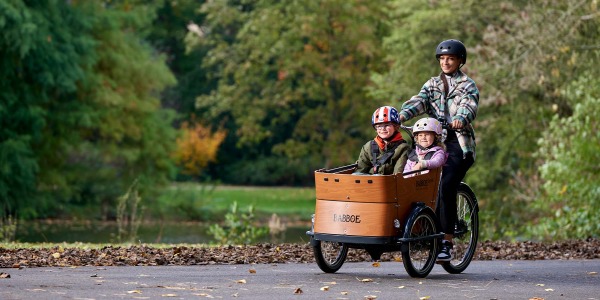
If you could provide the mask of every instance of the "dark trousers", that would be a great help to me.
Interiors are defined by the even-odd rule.
[[[447,234],[453,234],[457,218],[457,190],[460,183],[464,178],[467,172],[474,162],[473,154],[469,152],[465,156],[455,136],[445,141],[448,154],[448,158],[446,163],[443,168],[442,172],[441,185],[436,214],[439,216],[443,232]]]

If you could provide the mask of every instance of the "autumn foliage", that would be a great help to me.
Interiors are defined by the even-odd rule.
[[[173,155],[177,163],[182,169],[182,173],[190,175],[198,174],[202,169],[206,167],[209,162],[215,161],[218,148],[226,136],[226,132],[218,130],[213,132],[208,128],[196,123],[184,122],[180,129],[180,136],[176,139],[177,146]]]

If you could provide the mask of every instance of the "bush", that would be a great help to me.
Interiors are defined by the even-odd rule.
[[[248,213],[242,213],[238,211],[237,201],[231,205],[230,211],[226,214],[225,219],[224,226],[216,224],[211,225],[208,231],[214,238],[217,244],[222,245],[234,245],[255,243],[260,238],[269,233],[268,227],[258,227],[253,225],[254,217],[253,210],[253,206],[248,206]]]
[[[539,170],[544,181],[543,188],[545,197],[534,203],[534,208],[546,214],[538,220],[534,220],[531,232],[534,236],[545,238],[561,239],[574,238],[586,238],[590,236],[597,236],[600,231],[600,205],[597,200],[600,196],[600,174],[599,170],[600,162],[600,127],[596,118],[600,113],[600,83],[594,76],[584,76],[563,92],[573,104],[574,110],[571,116],[562,117],[556,114],[550,123],[549,127],[538,143],[540,147],[537,155],[545,162]]]

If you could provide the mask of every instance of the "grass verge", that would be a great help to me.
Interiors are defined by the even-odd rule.
[[[309,220],[314,211],[315,205],[315,188],[289,187],[255,187],[233,186],[211,186],[196,184],[181,183],[172,185],[163,191],[159,197],[159,206],[170,211],[177,211],[179,217],[183,217],[188,220],[215,220],[215,216],[223,216],[229,209],[233,203],[237,202],[239,209],[246,210],[249,206],[253,206],[255,214],[260,220],[276,214],[283,218],[294,220]]]

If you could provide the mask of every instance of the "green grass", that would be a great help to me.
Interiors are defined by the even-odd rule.
[[[171,186],[163,191],[159,198],[159,203],[165,207],[176,207],[183,213],[188,214],[188,219],[208,219],[212,216],[222,215],[227,212],[234,202],[238,202],[238,208],[245,212],[251,204],[254,208],[255,215],[260,218],[268,217],[274,214],[283,217],[300,220],[310,220],[310,216],[314,213],[315,203],[315,188],[281,187],[255,187],[233,186],[210,186],[198,184],[180,183]]]

